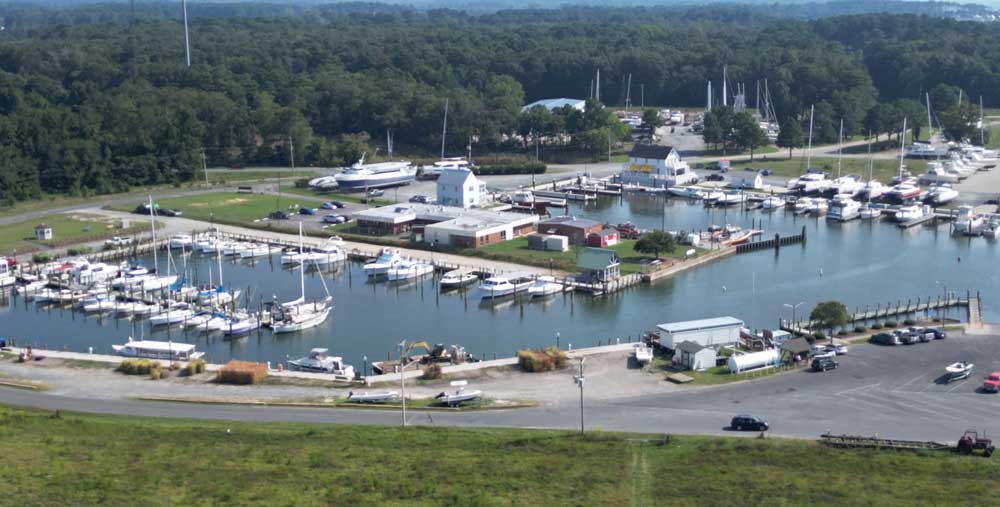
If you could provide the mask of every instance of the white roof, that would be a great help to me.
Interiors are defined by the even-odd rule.
[[[399,223],[417,220],[432,222],[428,227],[433,227],[455,231],[466,231],[501,226],[509,224],[519,225],[537,222],[538,216],[519,213],[500,212],[482,209],[466,209],[459,207],[410,203],[406,203],[365,210],[354,214],[357,219],[388,223]]]
[[[150,351],[175,352],[190,352],[195,350],[196,345],[194,344],[146,340],[142,340],[138,341],[131,341],[126,344],[126,346],[131,348]]]
[[[657,327],[661,330],[672,333],[686,332],[731,327],[744,327],[744,321],[728,316],[725,317],[721,317],[688,321],[660,324]]]
[[[552,110],[561,108],[567,105],[577,109],[582,109],[585,105],[585,101],[580,99],[560,98],[554,98],[552,99],[544,99],[536,101],[527,105],[522,108],[523,111],[527,111],[534,107],[541,106],[551,111]]]
[[[448,185],[455,185],[464,186],[467,181],[471,178],[475,180],[476,179],[471,170],[464,168],[453,168],[449,167],[442,170],[442,171],[438,179],[438,187],[443,184]]]

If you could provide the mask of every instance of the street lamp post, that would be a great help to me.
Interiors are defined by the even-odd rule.
[[[584,365],[586,358],[581,356],[579,364],[579,373],[574,379],[580,390],[580,431],[582,435],[585,429],[584,418],[584,386],[585,382],[584,369]]]
[[[363,366],[364,378],[367,386],[368,379],[367,381],[368,374],[367,376],[367,368],[368,360],[367,355],[363,355],[364,368]]]
[[[556,334],[557,350],[560,349],[560,339],[561,335],[560,332],[557,332]]]
[[[792,310],[792,325],[794,326],[796,323],[796,311],[799,306],[803,304],[804,304],[804,302],[800,302],[794,305],[786,303],[782,306],[793,309]]]
[[[400,392],[402,416],[402,426],[406,427],[406,420],[405,375],[404,367],[405,365],[403,355],[406,343],[404,339],[398,344],[399,350],[399,360],[400,368],[399,366],[400,378],[401,392]]]

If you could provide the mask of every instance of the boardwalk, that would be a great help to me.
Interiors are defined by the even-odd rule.
[[[863,310],[858,309],[850,315],[850,323],[904,316],[916,313],[927,312],[952,308],[965,308],[967,320],[972,327],[978,327],[982,325],[981,316],[981,301],[979,293],[969,291],[964,298],[951,294],[947,297],[932,297],[911,299],[904,302],[900,300],[895,303],[890,302],[885,305],[878,304],[873,308],[868,306]],[[781,329],[798,334],[808,334],[819,325],[819,322],[808,320],[793,322],[789,320],[781,320]]]

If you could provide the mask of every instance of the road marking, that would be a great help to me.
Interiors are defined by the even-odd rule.
[[[925,373],[924,373],[900,385],[893,388],[892,391],[899,391],[903,390],[903,388],[917,380],[921,379],[927,376],[929,374]]]

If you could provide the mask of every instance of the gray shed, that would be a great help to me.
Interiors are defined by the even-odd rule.
[[[716,350],[710,347],[705,347],[697,343],[690,341],[684,341],[677,344],[675,351],[674,361],[687,369],[694,370],[704,370],[715,366],[717,355]]]

